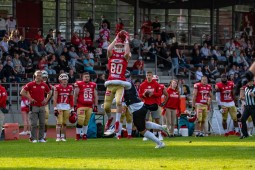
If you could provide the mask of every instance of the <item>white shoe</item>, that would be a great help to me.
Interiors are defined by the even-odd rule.
[[[20,135],[27,135],[27,132],[23,131],[20,133],[18,134]]]
[[[37,141],[41,143],[45,143],[47,142],[43,139],[39,139],[41,140],[39,140]]]
[[[37,143],[37,140],[33,140],[32,143]]]
[[[66,142],[66,139],[65,138],[61,138],[61,141]]]
[[[163,138],[160,132],[158,134],[158,139],[161,141],[163,141]]]
[[[144,141],[148,141],[148,138],[144,137],[143,140]]]
[[[62,139],[58,138],[57,137],[56,142],[60,142],[61,140]]]
[[[31,131],[26,131],[26,135],[30,135],[31,133]]]
[[[158,145],[157,144],[155,148],[157,149],[164,148],[165,147],[165,143],[164,142],[160,142],[162,143]]]

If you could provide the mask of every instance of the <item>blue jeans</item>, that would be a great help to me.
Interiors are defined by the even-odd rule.
[[[171,61],[172,59],[173,68],[175,72],[175,74],[178,74],[179,64],[178,58],[172,58]]]
[[[88,72],[90,74],[95,74],[97,73],[93,70],[84,70],[84,72]]]

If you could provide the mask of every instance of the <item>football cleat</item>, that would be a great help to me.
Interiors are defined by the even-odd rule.
[[[242,135],[238,132],[235,132],[236,137],[237,136],[241,136]]]
[[[229,133],[227,132],[223,135],[226,137],[230,136],[229,135]]]
[[[148,141],[148,138],[144,137],[143,140],[144,141]]]
[[[34,143],[37,143],[37,140],[33,140],[30,142]]]
[[[87,140],[87,135],[85,133],[82,137],[82,140]]]
[[[66,142],[66,139],[64,138],[59,139],[64,142]]]
[[[127,138],[128,139],[132,139],[133,138],[132,135],[128,135]]]
[[[165,147],[165,143],[163,142],[159,143],[161,144],[156,145],[155,149],[156,148],[157,149],[164,148]]]
[[[235,135],[235,131],[229,131],[229,135]]]
[[[106,123],[104,131],[106,132],[110,127],[111,124],[113,120],[113,117],[110,117],[112,118],[108,119],[107,123]]]
[[[62,139],[58,138],[57,137],[56,142],[60,142],[61,140]]]
[[[45,139],[41,139],[37,141],[41,143],[46,143],[46,140]]]
[[[121,139],[121,135],[118,135],[117,138],[119,141]]]
[[[76,136],[75,140],[78,141],[80,140],[80,134],[76,134]]]
[[[118,133],[119,131],[119,122],[115,122],[115,133]]]
[[[241,136],[240,139],[244,139],[249,137],[248,136]]]
[[[20,135],[27,135],[27,132],[23,131],[20,133],[18,134]]]

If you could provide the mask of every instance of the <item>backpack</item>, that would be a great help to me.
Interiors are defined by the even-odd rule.
[[[104,131],[104,127],[103,127],[102,123],[98,123],[96,124],[97,128],[97,138],[102,138],[103,136]]]
[[[97,127],[95,117],[95,113],[92,113],[90,119],[88,127],[87,136],[89,138],[96,138],[97,136]]]

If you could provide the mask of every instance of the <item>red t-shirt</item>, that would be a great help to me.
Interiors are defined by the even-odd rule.
[[[166,103],[165,108],[174,109],[175,109],[179,110],[180,108],[180,95],[178,91],[171,88],[169,88],[168,87],[167,92],[169,96],[169,98],[167,102]]]
[[[72,44],[76,46],[79,46],[81,42],[81,39],[79,38],[80,37],[72,36],[71,41]]]
[[[7,94],[6,89],[2,86],[0,84],[0,108],[6,108],[6,103],[8,95]]]
[[[207,104],[210,92],[212,91],[212,89],[211,85],[208,84],[204,85],[201,83],[197,83],[194,85],[194,89],[197,89],[196,103],[205,104]]]
[[[232,92],[234,88],[234,83],[232,81],[228,81],[225,85],[224,83],[220,82],[216,84],[220,92],[220,98],[221,102],[230,102],[234,101],[233,93]]]
[[[134,70],[138,70],[138,66],[142,66],[141,67],[142,70],[144,66],[144,62],[139,60],[135,61],[135,62],[132,69]]]
[[[37,106],[39,107],[44,106],[42,103],[45,98],[45,93],[49,93],[50,91],[50,89],[46,83],[42,82],[38,84],[34,81],[27,83],[24,88],[28,93],[29,91],[30,96],[37,102],[31,103],[31,106]]]
[[[92,82],[89,82],[87,83],[83,81],[77,81],[74,85],[74,86],[79,88],[79,91],[77,101],[77,105],[78,109],[80,107],[88,107],[92,108],[92,107],[94,103],[94,91],[96,88],[96,83]]]
[[[139,96],[142,100],[143,98],[144,103],[149,105],[154,104],[158,104],[158,98],[161,97],[162,93],[162,90],[159,84],[159,83],[154,80],[153,80],[150,82],[149,83],[146,79],[143,83],[142,82],[139,88]],[[146,90],[147,92],[147,90],[152,92],[154,94],[150,97],[144,97],[143,95]]]
[[[57,104],[65,103],[66,104],[70,104],[71,107],[73,107],[73,96],[72,91],[73,93],[73,87],[72,85],[68,85],[65,87],[64,87],[60,84],[58,84],[54,86],[54,88],[56,91],[57,92],[58,92],[57,100]]]
[[[91,38],[89,37],[84,37],[85,42],[86,40],[86,45],[89,47],[93,47],[93,42]]]
[[[142,26],[143,33],[146,34],[151,34],[152,28],[152,22],[150,21],[145,21]]]

